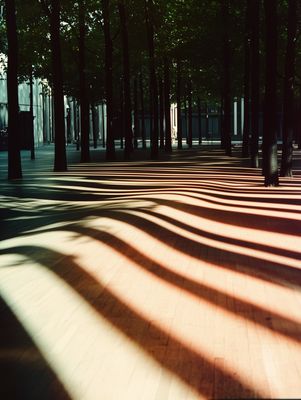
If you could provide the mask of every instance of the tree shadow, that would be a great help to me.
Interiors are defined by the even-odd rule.
[[[41,353],[4,300],[0,296],[0,375],[1,379],[0,390],[0,398],[4,400],[8,399],[21,400],[71,400],[65,389],[44,358]]]
[[[230,371],[224,369],[211,361],[198,352],[194,351],[158,327],[154,321],[147,320],[126,305],[108,289],[104,287],[76,263],[73,258],[54,251],[36,246],[19,246],[7,251],[16,254],[21,254],[39,263],[54,272],[76,291],[102,316],[163,367],[179,377],[184,382],[200,394],[210,398],[263,398],[258,389],[249,386]],[[221,383],[222,393],[216,393],[218,385],[214,385],[215,380]],[[90,294],[95,292],[95,286],[99,286],[96,297]],[[43,257],[38,256],[43,253]]]

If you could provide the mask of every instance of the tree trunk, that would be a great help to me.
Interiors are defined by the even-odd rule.
[[[8,53],[7,85],[8,109],[8,179],[18,179],[22,178],[21,160],[20,151],[20,140],[18,128],[18,117],[19,113],[18,108],[19,108],[18,99],[18,43],[17,32],[16,17],[15,0],[6,0],[6,25],[7,31]]]
[[[124,0],[118,0],[118,6],[121,29],[122,44],[123,58],[123,68],[124,90],[124,107],[125,129],[125,151],[124,156],[126,160],[129,160],[131,153],[133,149],[132,139],[133,135],[132,130],[131,104],[130,81],[130,66],[129,53],[128,36],[127,19],[125,7]]]
[[[124,111],[124,100],[123,83],[123,79],[121,79],[120,84],[120,148],[123,149],[124,147],[124,135],[125,130]]]
[[[33,73],[31,70],[29,81],[30,93],[29,98],[30,96],[30,111],[31,121],[30,130],[30,140],[31,156],[31,160],[35,160],[35,153],[34,134],[34,124],[33,105]]]
[[[189,78],[188,83],[188,145],[190,149],[192,146],[192,93],[191,82],[191,78]]]
[[[55,148],[54,171],[67,171],[66,149],[64,104],[63,83],[63,68],[61,52],[60,33],[60,0],[51,0],[52,9],[50,15],[51,50],[52,62],[53,87],[54,109],[55,140]]]
[[[249,157],[249,146],[250,124],[249,112],[250,94],[250,25],[251,27],[250,20],[250,14],[251,0],[246,0],[246,8],[245,29],[244,58],[244,117],[243,134],[242,153],[242,157]]]
[[[177,131],[178,149],[182,149],[182,139],[183,135],[182,128],[181,105],[181,88],[182,84],[181,69],[181,63],[179,59],[177,61],[177,81],[176,92],[177,112]]]
[[[294,89],[295,67],[295,63],[297,24],[297,5],[296,0],[288,0],[288,7],[287,36],[287,43],[285,65],[284,95],[283,104],[283,137],[282,154],[281,169],[280,176],[292,177],[293,146],[294,115]]]
[[[144,98],[144,92],[143,87],[142,74],[140,74],[139,82],[140,90],[140,95],[141,113],[141,128],[142,144],[142,148],[145,149],[146,147],[146,142],[145,121],[145,117]]]
[[[188,144],[188,116],[187,99],[187,91],[185,88],[185,98],[184,107],[185,123],[185,132],[186,144]]]
[[[209,112],[208,105],[209,104],[205,103],[205,111],[206,115],[205,124],[205,133],[207,141],[209,141],[210,137],[209,136]]]
[[[160,121],[159,125],[160,137],[160,148],[163,149],[164,147],[164,103],[164,87],[162,78],[159,78],[159,109]]]
[[[264,3],[265,12],[266,30],[266,73],[265,96],[265,117],[264,127],[265,125],[264,138],[263,159],[264,171],[263,171],[265,180],[264,182],[265,186],[279,186],[278,175],[277,148],[277,92],[276,88],[277,66],[277,0],[265,0]]]
[[[112,121],[113,123],[113,51],[110,26],[109,0],[102,0],[103,22],[104,30],[105,52],[105,83],[106,105],[106,125],[107,137],[106,156],[107,160],[115,160],[115,148],[113,126]],[[105,142],[105,135],[103,135],[103,145]]]
[[[150,102],[152,126],[151,131],[151,159],[158,159],[158,93],[157,84],[155,63],[154,44],[154,31],[152,18],[153,2],[152,0],[145,0],[145,13],[147,32],[149,55],[150,83]]]
[[[230,51],[229,28],[229,0],[222,0],[222,7],[223,29],[223,89],[224,111],[223,131],[224,139],[224,146],[226,155],[231,156],[231,107],[230,84]]]
[[[259,52],[259,20],[260,0],[251,0],[251,7],[250,11],[251,15],[251,79],[251,166],[255,168],[259,168],[258,139],[259,141],[259,77],[260,73]]]
[[[85,67],[86,69],[85,44],[86,29],[85,22],[85,5],[84,0],[80,0],[79,3],[79,75],[80,97],[81,126],[81,162],[90,162],[89,139],[89,105],[87,97],[86,76]]]
[[[164,61],[164,101],[165,123],[165,151],[168,152],[172,152],[171,128],[170,104],[170,77],[169,64],[167,58],[165,58]]]
[[[101,107],[102,115],[102,147],[104,148],[106,147],[106,143],[105,126],[105,121],[104,108],[104,104],[103,102]],[[108,152],[107,154],[107,159],[110,159],[110,157],[108,157]],[[114,153],[115,155],[115,150]]]
[[[138,147],[139,128],[138,111],[138,92],[137,83],[137,79],[135,76],[134,81],[134,148],[137,149]]]
[[[93,146],[95,150],[97,147],[97,137],[98,127],[96,115],[95,105],[93,102],[91,105],[92,120],[92,124],[93,140]]]
[[[197,99],[198,116],[198,127],[199,141],[199,145],[203,144],[202,143],[202,123],[201,106],[201,102],[199,96]]]

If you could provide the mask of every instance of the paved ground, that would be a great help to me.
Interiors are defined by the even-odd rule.
[[[175,154],[163,162],[137,161],[129,163],[97,163],[101,153],[94,152],[91,165],[75,163],[78,156],[73,149],[69,150],[70,167],[68,173],[51,173],[51,147],[38,151],[36,162],[28,160],[28,154],[23,154],[24,178],[22,182],[8,183],[5,178],[5,153],[0,153],[1,225],[0,264],[0,399],[154,400],[216,398],[301,398],[301,392],[301,221],[301,164],[298,158],[295,179],[282,179],[280,188],[263,188],[260,172],[246,167],[238,157],[225,158],[219,150],[186,151]]]

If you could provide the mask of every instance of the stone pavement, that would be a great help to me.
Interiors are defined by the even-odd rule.
[[[161,161],[97,162],[103,155],[99,150],[94,152],[91,164],[77,164],[78,155],[73,148],[69,149],[70,170],[66,173],[52,173],[52,147],[37,150],[37,161],[32,161],[23,153],[24,179],[20,182],[7,182],[5,178],[5,153],[0,153],[1,224],[0,263],[0,399],[153,400],[177,400],[211,398],[301,398],[301,166],[299,153],[294,179],[282,179],[280,188],[264,188],[260,171],[248,168],[238,157],[226,158],[217,148],[177,152]]]

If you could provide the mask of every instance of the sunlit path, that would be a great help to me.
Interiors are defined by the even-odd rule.
[[[142,399],[157,400],[259,398],[301,398],[301,188],[300,161],[297,157],[295,178],[281,178],[279,188],[264,188],[259,170],[250,169],[237,157],[227,158],[218,150],[209,151],[175,153],[163,162],[138,161],[114,163],[71,164],[68,173],[51,173],[45,156],[43,169],[37,168],[43,161],[37,157],[36,166],[26,162],[23,182],[10,183],[1,178],[0,308],[1,324],[0,338],[0,399],[32,399],[123,400]]]

